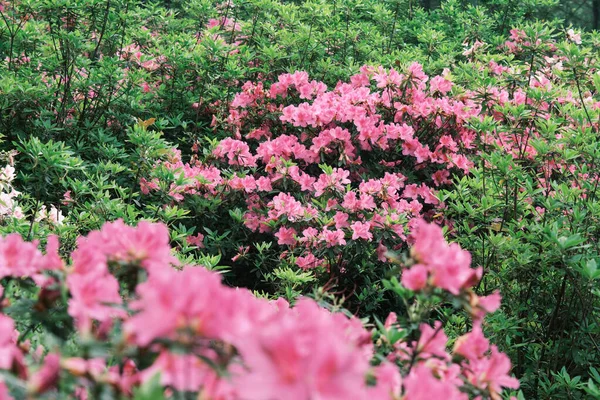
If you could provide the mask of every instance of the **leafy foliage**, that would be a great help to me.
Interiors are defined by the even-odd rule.
[[[443,397],[500,398],[500,386],[515,388],[500,352],[510,356],[522,391],[503,394],[520,398],[600,398],[600,364],[599,173],[600,72],[598,66],[600,35],[571,27],[599,27],[599,1],[511,0],[374,0],[246,1],[0,0],[0,161],[0,230],[35,242],[22,256],[27,261],[40,241],[54,255],[54,235],[60,236],[61,267],[38,266],[41,274],[4,272],[3,312],[14,319],[21,338],[10,349],[16,360],[2,376],[13,397],[56,395],[55,379],[43,391],[36,379],[60,368],[60,390],[76,397],[84,390],[92,397],[168,398],[191,388],[164,372],[191,353],[215,382],[254,349],[218,335],[201,353],[161,336],[152,348],[123,334],[140,284],[170,290],[172,285],[159,283],[131,256],[139,250],[135,246],[107,261],[108,272],[92,278],[74,273],[84,236],[106,232],[107,222],[121,220],[130,227],[142,220],[163,222],[169,231],[166,265],[200,265],[220,275],[226,285],[251,289],[254,301],[298,303],[307,315],[319,315],[302,296],[331,311],[322,321],[353,313],[375,350],[363,366],[369,390],[386,387],[372,396],[443,396],[432,392],[415,392],[417,387],[445,390]],[[103,312],[86,321],[71,305],[97,280],[114,289],[105,300],[123,305],[106,310],[104,302],[91,302]],[[500,359],[502,386],[466,372],[465,364]],[[421,243],[443,255],[431,260],[417,241],[422,219],[442,227],[453,251],[447,249],[436,232]],[[466,337],[487,344],[483,331],[497,347],[486,347],[485,357],[459,349]],[[449,339],[425,355],[418,341],[435,330]],[[452,368],[461,368],[461,385],[448,385]],[[497,309],[499,289],[505,305],[485,318],[476,312]],[[2,272],[15,266],[8,255],[0,261]],[[7,249],[20,249],[16,237],[7,235]],[[135,355],[124,353],[123,343],[138,346]],[[278,317],[292,324],[295,318],[282,311]],[[235,395],[211,392],[215,399]],[[135,232],[122,227],[125,240]],[[322,332],[324,346],[334,339]],[[207,285],[209,273],[195,284]]]

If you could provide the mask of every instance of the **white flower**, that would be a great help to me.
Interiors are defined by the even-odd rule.
[[[0,179],[7,182],[11,182],[14,180],[15,176],[15,169],[14,167],[10,165],[6,165],[5,167],[0,170]]]
[[[57,209],[53,204],[50,209],[50,211],[48,217],[51,222],[57,225],[62,225],[63,221],[65,217],[59,209]]]
[[[570,40],[577,44],[581,44],[582,43],[581,39],[581,35],[577,33],[577,35],[572,28],[567,31],[567,35],[569,39]]]

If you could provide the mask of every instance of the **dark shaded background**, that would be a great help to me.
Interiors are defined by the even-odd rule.
[[[534,3],[538,3],[537,9],[531,16],[532,18],[547,19],[551,20],[556,19],[563,20],[566,26],[571,25],[587,29],[600,29],[600,0],[539,0],[535,1],[527,0],[461,0],[458,2],[467,5],[482,6],[500,12],[513,12],[520,8],[530,8]],[[444,0],[415,0],[415,2],[420,4],[423,8],[430,10],[440,7]]]

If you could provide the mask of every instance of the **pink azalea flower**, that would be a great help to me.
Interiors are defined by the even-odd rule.
[[[58,383],[59,377],[60,367],[59,363],[60,359],[60,355],[55,353],[51,353],[45,356],[43,367],[29,378],[28,387],[28,392],[38,394],[43,393],[53,388]]]
[[[296,258],[296,264],[297,266],[303,269],[309,269],[316,268],[323,264],[323,260],[319,259],[312,254],[310,253],[305,256],[304,257],[300,256]]]
[[[0,314],[0,369],[7,370],[17,370],[21,378],[24,378],[26,373],[23,354],[17,346],[17,339],[20,334],[16,331],[14,321],[9,317],[3,314]]]
[[[423,265],[418,265],[414,266],[407,270],[403,271],[402,275],[401,280],[402,285],[411,290],[416,291],[421,290],[425,287],[427,283],[428,273],[427,268]]]
[[[203,248],[205,247],[203,242],[204,238],[204,235],[200,233],[196,234],[198,235],[192,236],[188,236],[186,240],[188,244],[195,246],[199,248]]]
[[[92,231],[87,237],[78,239],[78,248],[72,255],[75,272],[81,273],[93,268],[99,268],[100,272],[106,268],[102,265],[109,261],[118,261],[130,263],[138,263],[142,267],[147,269],[158,268],[167,268],[172,264],[178,263],[175,257],[171,255],[169,232],[165,225],[140,221],[137,227],[131,227],[124,224],[121,219],[114,222],[104,224],[100,231]]]
[[[0,381],[0,400],[13,400],[13,398],[10,394],[8,388],[4,382],[2,381]],[[2,6],[0,3],[0,11],[2,11]]]
[[[335,225],[337,229],[341,229],[344,228],[349,227],[348,219],[349,215],[343,212],[337,212],[334,216]]]
[[[149,280],[137,286],[138,300],[131,303],[130,307],[138,312],[124,323],[124,331],[131,341],[141,346],[146,346],[156,339],[162,338],[177,339],[178,334],[184,334],[187,329],[199,336],[209,338],[219,338],[232,328],[232,319],[236,304],[235,291],[221,285],[220,276],[201,267],[187,267],[180,271],[172,269],[157,270],[150,274]],[[212,304],[219,304],[219,307],[213,307]]]
[[[484,356],[485,352],[487,352],[489,348],[489,342],[484,336],[480,325],[475,325],[472,331],[458,338],[455,343],[454,348],[454,353],[462,356],[470,360],[476,360]]]
[[[452,82],[445,79],[445,78],[441,76],[437,76],[433,78],[432,78],[430,82],[430,91],[433,92],[438,92],[442,94],[445,94],[449,92],[452,88],[453,84]]]
[[[293,228],[281,227],[275,235],[275,236],[278,240],[278,244],[283,245],[292,245],[296,244],[297,241],[295,237],[296,233],[295,229]]]
[[[147,181],[143,176],[140,180],[140,189],[143,194],[148,195],[151,191],[158,190],[159,188],[159,182],[158,178],[155,178],[150,181]]]
[[[114,318],[122,318],[126,315],[124,310],[116,307],[123,302],[119,293],[119,283],[112,275],[108,274],[103,275],[89,274],[72,274],[67,277],[67,285],[72,296],[69,302],[68,313],[75,319],[79,329],[85,332],[90,331],[92,319],[102,322],[109,321]]]
[[[431,370],[423,364],[419,364],[411,370],[409,374],[404,380],[405,396],[405,400],[430,400],[434,399],[455,400],[468,400],[467,394],[460,392],[456,385],[451,382],[438,379],[434,376]]]
[[[342,230],[338,229],[334,231],[331,231],[327,229],[324,229],[321,234],[322,240],[326,241],[327,247],[332,247],[338,245],[342,246],[346,245],[345,236],[344,232]]]
[[[144,370],[140,375],[142,382],[146,381],[152,378],[155,374],[160,373],[160,382],[165,387],[169,386],[179,391],[198,391],[207,383],[217,379],[216,372],[211,366],[200,358],[192,354],[176,354],[166,351],[162,351],[151,367]]]
[[[518,389],[520,385],[518,379],[509,376],[511,365],[509,358],[503,353],[498,352],[497,347],[492,344],[490,355],[477,359],[469,359],[469,366],[466,370],[466,374],[470,382],[476,386],[484,389],[488,389],[492,395],[492,398],[500,398],[498,394],[502,391],[502,387],[514,389]]]
[[[30,277],[37,273],[45,263],[44,257],[37,247],[37,242],[25,242],[19,234],[11,234],[3,238],[0,238],[0,277],[12,276],[15,277]]]
[[[332,399],[337,398],[356,398],[365,391],[364,377],[369,365],[368,359],[362,356],[359,350],[361,345],[342,339],[347,337],[344,325],[333,319],[312,301],[304,299],[299,301],[296,307],[285,312],[280,312],[278,317],[263,325],[261,329],[240,343],[238,347],[249,373],[234,379],[239,390],[243,391],[245,398],[260,400],[279,397],[283,392],[289,400],[304,400],[310,398]]]
[[[419,355],[426,358],[433,356],[439,357],[443,359],[448,359],[449,357],[446,351],[446,344],[448,339],[442,328],[441,322],[436,320],[434,328],[433,328],[427,324],[421,324],[420,329],[421,335],[417,344],[417,351],[419,351]]]
[[[376,380],[376,385],[372,387],[368,388],[368,398],[375,399],[395,399],[399,397],[401,391],[402,379],[399,370],[396,365],[386,361],[374,368],[374,372],[373,374]]]
[[[371,226],[370,222],[361,222],[357,221],[350,225],[353,232],[352,237],[353,240],[356,240],[360,238],[370,241],[374,238],[370,230]]]
[[[470,268],[471,256],[469,252],[463,250],[455,243],[448,245],[444,240],[441,228],[432,224],[428,224],[422,220],[418,220],[416,226],[416,232],[414,232],[415,242],[411,251],[413,256],[419,263],[408,271],[404,271],[403,275],[409,274],[402,281],[413,287],[419,287],[426,270],[431,276],[431,284],[436,287],[442,288],[456,295],[464,288],[470,287],[479,281],[482,273],[481,267],[476,269]],[[417,272],[408,272],[417,268]]]
[[[248,167],[256,166],[256,157],[250,153],[248,145],[241,141],[230,138],[226,138],[220,142],[216,149],[212,153],[219,158],[223,158],[226,156],[230,165],[250,166]]]

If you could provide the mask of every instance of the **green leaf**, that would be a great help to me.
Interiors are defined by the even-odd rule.
[[[138,388],[134,390],[134,400],[164,400],[164,389],[160,382],[160,375],[161,374],[157,373],[149,380],[144,384]]]

